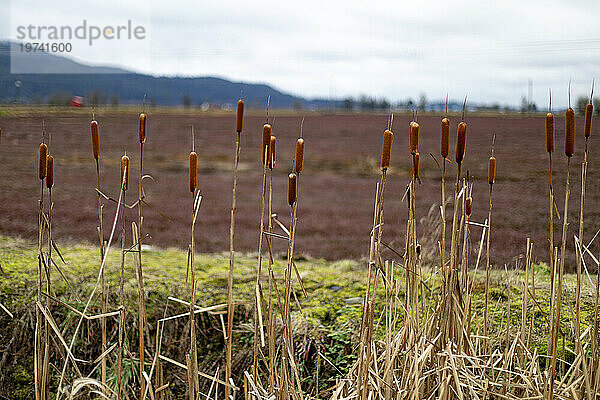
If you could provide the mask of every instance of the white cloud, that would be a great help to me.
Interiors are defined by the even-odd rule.
[[[566,105],[568,80],[573,78],[573,95],[588,93],[590,84],[600,65],[600,33],[597,27],[600,5],[597,1],[540,0],[499,2],[468,0],[455,4],[445,1],[295,1],[228,1],[200,0],[120,2],[116,0],[51,2],[39,0],[13,0],[11,8],[18,18],[63,20],[73,24],[84,18],[103,21],[140,18],[148,27],[150,45],[134,48],[117,43],[94,45],[94,49],[79,49],[72,54],[79,59],[94,63],[118,63],[137,71],[159,75],[215,75],[238,81],[266,82],[286,91],[310,97],[338,96],[368,94],[396,100],[425,93],[429,98],[442,99],[448,91],[451,98],[461,99],[466,93],[474,101],[517,104],[527,92],[527,81],[532,78],[534,85],[534,100],[541,106],[546,105],[548,88],[553,87],[553,102],[557,107]]]

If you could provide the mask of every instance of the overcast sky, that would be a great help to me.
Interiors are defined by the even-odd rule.
[[[573,96],[589,94],[592,78],[600,78],[600,1],[533,0],[509,1],[466,0],[454,5],[447,1],[346,1],[308,0],[297,1],[139,0],[68,0],[64,1],[30,0],[1,0],[9,4],[10,12],[2,12],[11,19],[0,28],[4,38],[16,38],[16,27],[22,25],[80,25],[83,19],[98,26],[117,25],[132,20],[133,24],[145,26],[145,40],[98,40],[92,46],[74,41],[71,57],[88,63],[119,65],[136,71],[157,75],[218,76],[237,81],[269,83],[281,90],[308,97],[338,97],[362,95],[383,96],[393,101],[424,94],[430,99],[443,99],[448,92],[450,98],[461,99],[467,94],[472,101],[517,105],[528,90],[528,79],[533,80],[533,99],[540,107],[547,107],[549,87],[553,89],[553,103],[559,108],[567,103],[568,80],[573,79]]]

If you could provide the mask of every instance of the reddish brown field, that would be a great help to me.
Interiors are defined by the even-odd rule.
[[[367,254],[382,135],[387,123],[386,115],[329,115],[307,114],[304,124],[306,146],[305,169],[300,179],[297,244],[297,252],[328,259],[359,258]],[[187,248],[192,198],[188,188],[187,156],[190,149],[190,124],[196,127],[196,150],[199,156],[199,184],[203,197],[197,228],[197,249],[206,252],[220,252],[228,250],[232,176],[231,167],[234,139],[234,115],[221,116],[150,112],[144,156],[144,172],[155,178],[145,182],[146,200],[168,220],[146,206],[144,226],[145,244]],[[67,112],[44,115],[5,115],[0,118],[2,133],[0,147],[0,234],[37,238],[37,206],[40,185],[37,179],[36,154],[41,135],[42,117],[51,136],[49,148],[55,158],[54,219],[54,236],[58,244],[73,241],[97,242],[97,203],[95,189],[95,167],[91,152],[88,114]],[[524,252],[526,236],[533,239],[535,257],[543,262],[547,260],[548,181],[547,174],[548,156],[545,150],[544,117],[469,116],[467,147],[464,168],[474,179],[474,221],[483,222],[487,216],[488,193],[487,170],[492,134],[496,133],[497,182],[494,186],[494,209],[492,225],[492,259],[495,266],[510,265]],[[247,116],[242,140],[235,250],[250,252],[257,251],[262,170],[259,160],[262,117]],[[119,184],[119,158],[125,151],[131,157],[134,177],[138,175],[139,151],[136,114],[98,112],[96,117],[100,124],[102,189],[108,196],[117,197]],[[408,153],[408,116],[395,116],[392,164],[386,187],[384,239],[402,251],[408,209],[403,196],[410,168]],[[426,218],[431,207],[440,203],[440,173],[429,152],[439,158],[439,116],[422,116],[420,143],[422,183],[417,190],[417,216],[423,218],[419,234],[432,237]],[[285,224],[289,224],[289,208],[286,203],[287,174],[291,167],[295,140],[298,135],[301,116],[276,116],[272,133],[277,136],[278,162],[273,178],[274,210]],[[600,226],[597,149],[600,123],[595,121],[591,138],[586,205],[586,241],[590,240]],[[576,153],[571,162],[572,185],[568,247],[572,249],[577,228],[583,137],[583,120],[577,119]],[[554,182],[557,205],[562,215],[566,169],[564,150],[564,118],[557,118],[556,149],[554,156]],[[114,214],[115,204],[105,203],[104,230],[107,239]],[[456,163],[447,163],[447,195],[452,196]],[[126,202],[131,203],[138,197],[136,184],[130,184]],[[455,137],[458,116],[451,119],[451,159]],[[481,237],[481,228],[473,226],[471,230],[474,243]],[[557,245],[560,239],[560,223],[555,217]],[[284,251],[286,243],[276,243],[276,250]],[[136,218],[137,211],[131,210],[127,218]],[[439,220],[437,207],[432,213]]]

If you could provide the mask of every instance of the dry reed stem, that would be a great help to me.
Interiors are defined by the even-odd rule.
[[[146,384],[144,379],[145,365],[144,361],[145,355],[144,336],[146,327],[145,296],[143,277],[142,250],[143,230],[143,212],[142,208],[143,190],[142,184],[143,176],[143,148],[146,138],[146,113],[141,113],[139,117],[139,131],[140,153],[140,160],[138,186],[138,199],[137,203],[138,209],[138,221],[135,233],[137,237],[137,262],[138,300],[138,321],[139,335],[138,339],[139,345],[139,370],[140,392],[140,399],[144,400],[145,388]]]
[[[234,241],[235,225],[236,203],[237,180],[240,150],[241,133],[243,129],[243,123],[244,103],[242,97],[237,102],[236,123],[236,130],[237,134],[236,138],[234,158],[233,175],[232,203],[230,217],[230,254],[228,276],[228,302],[227,313],[228,317],[227,322],[226,355],[225,382],[229,383],[231,378],[232,368],[232,332],[234,315],[233,292],[233,278],[235,262]],[[225,386],[225,399],[229,400],[230,390],[228,386]]]
[[[262,298],[260,281],[262,273],[262,245],[264,233],[265,193],[266,195],[266,178],[268,154],[270,141],[270,124],[268,129],[269,137],[268,143],[265,140],[265,127],[263,127],[263,154],[262,158],[263,162],[263,175],[262,184],[261,207],[260,227],[259,234],[258,257],[258,262],[255,287],[255,310],[253,356],[253,362],[252,377],[257,380],[258,374],[258,358],[259,354],[258,343],[260,338],[261,347],[265,346],[262,316]]]
[[[564,261],[566,254],[567,228],[568,226],[567,220],[568,206],[570,191],[569,180],[570,176],[570,164],[571,158],[568,156],[567,163],[567,172],[564,209],[562,234],[560,256],[560,262],[557,279],[558,285],[556,295],[555,308],[556,308],[553,326],[551,369],[549,374],[550,386],[550,400],[552,400],[554,396],[554,391],[556,372],[558,338],[560,330],[560,320],[562,301],[562,288],[564,269]]]
[[[102,209],[103,209],[100,191],[101,190],[100,183],[99,154],[100,156],[99,135],[99,128],[97,120],[91,120],[90,127],[92,144],[93,156],[95,160],[97,183],[96,188],[98,192],[98,231],[100,250],[100,263],[101,265],[104,257],[103,225],[102,218]],[[104,273],[102,273],[101,280],[101,309],[104,315],[107,311],[107,301],[105,280]],[[106,318],[101,318],[102,342],[102,350],[103,354],[107,350],[106,337]],[[106,358],[102,358],[101,367],[101,379],[102,387],[106,389],[107,365]],[[106,395],[106,391],[102,392]]]

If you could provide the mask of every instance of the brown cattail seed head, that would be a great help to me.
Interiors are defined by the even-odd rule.
[[[449,153],[449,119],[445,117],[445,118],[442,119],[441,124],[441,155],[443,158],[447,158]]]
[[[410,151],[413,155],[417,153],[418,151],[418,147],[419,125],[418,123],[414,121],[410,123]]]
[[[457,163],[462,163],[464,157],[466,142],[466,136],[467,126],[465,122],[460,122],[458,126],[457,133],[456,149],[455,158]]]
[[[573,108],[568,108],[565,115],[565,121],[566,125],[565,130],[565,153],[567,157],[573,156],[574,152],[575,121],[574,112]]]
[[[418,151],[417,153],[413,155],[413,169],[414,179],[419,179],[419,159],[420,157]]]
[[[90,126],[91,130],[91,134],[93,151],[93,155],[96,160],[98,160],[99,156],[99,132],[98,125],[97,121],[93,120],[92,119]]]
[[[546,142],[547,152],[551,153],[554,152],[554,115],[550,112],[549,111],[546,115]]]
[[[46,164],[47,150],[47,146],[45,143],[41,143],[39,149],[39,169],[38,167],[39,175],[39,179],[42,180],[46,177]]]
[[[197,186],[197,153],[193,151],[189,153],[189,176],[190,190],[193,194]]]
[[[242,99],[239,99],[237,103],[236,124],[236,131],[241,134],[243,127],[243,119],[244,107],[244,103]]]
[[[263,165],[265,162],[265,149],[267,149],[266,154],[268,157],[269,153],[269,152],[268,148],[270,144],[271,132],[271,125],[269,124],[264,124],[263,129],[263,133],[262,148],[261,153],[262,151],[262,157]]]
[[[298,138],[296,143],[296,147],[295,168],[295,172],[297,173],[301,172],[303,168],[304,148],[304,139],[302,138]]]
[[[288,203],[290,206],[294,204],[296,202],[297,198],[297,177],[295,173],[290,173],[288,177]]]
[[[472,197],[467,197],[465,200],[465,213],[467,216],[471,216],[472,210]]]
[[[139,141],[140,143],[144,143],[146,139],[146,114],[144,113],[140,113],[139,118]]]
[[[383,140],[381,160],[381,170],[383,171],[387,170],[390,166],[391,152],[393,140],[393,133],[389,130],[385,130],[383,136]]]
[[[120,175],[121,179],[122,189],[126,191],[128,187],[129,165],[129,158],[127,155],[123,155],[121,159],[121,171]]]
[[[495,173],[496,163],[496,159],[493,155],[489,158],[488,171],[488,183],[491,185],[495,183]]]
[[[46,184],[47,188],[52,188],[54,184],[54,160],[53,156],[49,155],[48,155],[46,159]]]
[[[269,166],[272,170],[274,168],[276,160],[276,139],[275,135],[270,137],[269,154]]]
[[[585,120],[584,131],[585,137],[588,138],[591,134],[592,117],[593,111],[593,107],[592,103],[588,103],[586,106]]]

